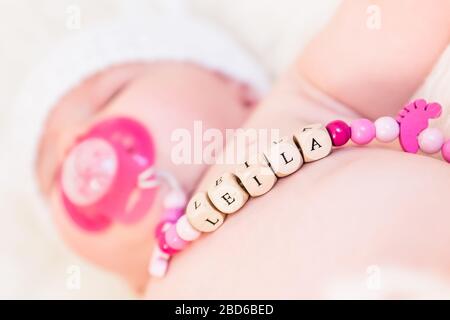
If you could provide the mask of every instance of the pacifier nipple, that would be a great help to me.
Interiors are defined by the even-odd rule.
[[[74,204],[80,206],[86,206],[91,205],[99,201],[109,190],[117,174],[118,168],[118,160],[117,155],[113,147],[106,140],[99,138],[89,138],[74,146],[63,163],[61,175],[61,186],[64,193],[68,199]]]

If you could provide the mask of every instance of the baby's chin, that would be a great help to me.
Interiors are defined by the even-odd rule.
[[[222,130],[239,127],[245,120],[251,111],[251,107],[256,101],[249,87],[197,66],[175,63],[161,63],[147,66],[147,72],[141,72],[117,92],[111,92],[112,96],[99,112],[69,131],[85,134],[99,123],[118,117],[131,119],[140,122],[154,142],[155,152],[154,167],[171,173],[178,181],[180,185],[187,194],[193,191],[208,165],[190,163],[179,165],[174,163],[171,158],[171,135],[174,130],[184,128],[194,135],[194,121],[202,121],[204,128],[213,128]],[[94,264],[117,274],[124,279],[138,292],[143,292],[148,280],[148,263],[153,249],[156,244],[154,231],[163,210],[163,197],[169,190],[167,186],[163,186],[156,191],[151,207],[137,219],[127,223],[113,219],[98,228],[89,228],[82,224],[69,213],[58,179],[56,178],[48,196],[53,213],[53,218],[64,241],[78,254]],[[66,142],[58,144],[57,154],[68,154],[71,147],[80,141],[80,135],[67,138],[67,128],[62,125],[58,130],[57,119],[49,119],[57,122],[52,124],[53,131],[66,135]],[[84,94],[82,86],[74,95],[74,108],[79,102],[79,96]],[[101,83],[89,82],[94,87],[105,83],[106,74],[96,79]],[[71,194],[74,201],[92,201],[96,197],[84,199]],[[71,107],[70,93],[65,101],[65,108]],[[108,77],[116,77],[115,70]],[[57,171],[61,172],[61,162]]]

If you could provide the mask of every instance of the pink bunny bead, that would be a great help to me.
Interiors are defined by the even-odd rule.
[[[429,120],[438,118],[442,112],[442,108],[440,104],[436,103],[427,103],[427,101],[423,99],[418,99],[405,106],[399,113],[397,119],[400,125],[400,133],[399,137],[400,143],[404,151],[410,153],[417,153],[419,149],[419,143],[418,138],[420,133],[428,127]]]

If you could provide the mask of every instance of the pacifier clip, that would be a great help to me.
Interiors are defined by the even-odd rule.
[[[331,152],[333,147],[343,147],[349,140],[358,145],[367,145],[374,139],[387,144],[398,138],[403,151],[416,154],[419,150],[430,155],[441,151],[444,160],[450,163],[450,140],[445,141],[444,134],[438,129],[429,127],[429,120],[438,118],[443,111],[439,103],[428,103],[421,98],[408,104],[400,111],[397,118],[382,117],[373,122],[367,119],[356,119],[349,125],[341,120],[332,121],[324,127],[319,123],[303,127],[292,134],[271,143],[268,152],[252,156],[233,172],[228,172],[218,177],[206,192],[198,192],[192,196],[184,212],[182,198],[174,196],[173,204],[166,206],[167,213],[157,228],[156,233],[158,244],[153,256],[149,271],[151,275],[162,277],[166,272],[170,257],[186,248],[189,243],[199,238],[201,234],[215,231],[224,223],[226,216],[234,213],[243,207],[250,198],[260,196],[271,190],[279,178],[283,178],[299,170],[303,164],[313,162],[327,157]],[[165,263],[157,264],[162,258]]]

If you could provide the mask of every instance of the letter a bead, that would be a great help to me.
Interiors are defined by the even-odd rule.
[[[217,209],[224,213],[229,214],[233,213],[240,209],[247,201],[249,197],[248,193],[240,186],[235,176],[229,173],[226,173],[216,180],[212,186],[208,189],[208,195],[210,200]]]
[[[320,125],[315,124],[308,126],[304,127],[294,134],[294,138],[297,143],[301,149],[303,156],[305,162],[312,162],[323,158],[329,155],[332,149],[332,142],[328,132]]]
[[[193,227],[199,231],[204,232],[210,232],[214,231],[219,228],[222,224],[224,220],[225,215],[217,210],[210,202],[206,193],[203,192],[199,192],[192,197],[187,206],[186,211],[186,215],[189,222]]]
[[[279,140],[272,142],[267,153],[266,152],[266,157],[273,171],[277,177],[281,178],[289,175],[297,171],[303,164],[303,158],[298,148],[295,144],[292,137],[284,137]]]
[[[259,196],[264,194],[271,190],[275,183],[277,178],[266,160],[264,156],[250,157],[250,160],[241,165],[236,171],[236,176],[238,177],[248,193],[253,197]]]

